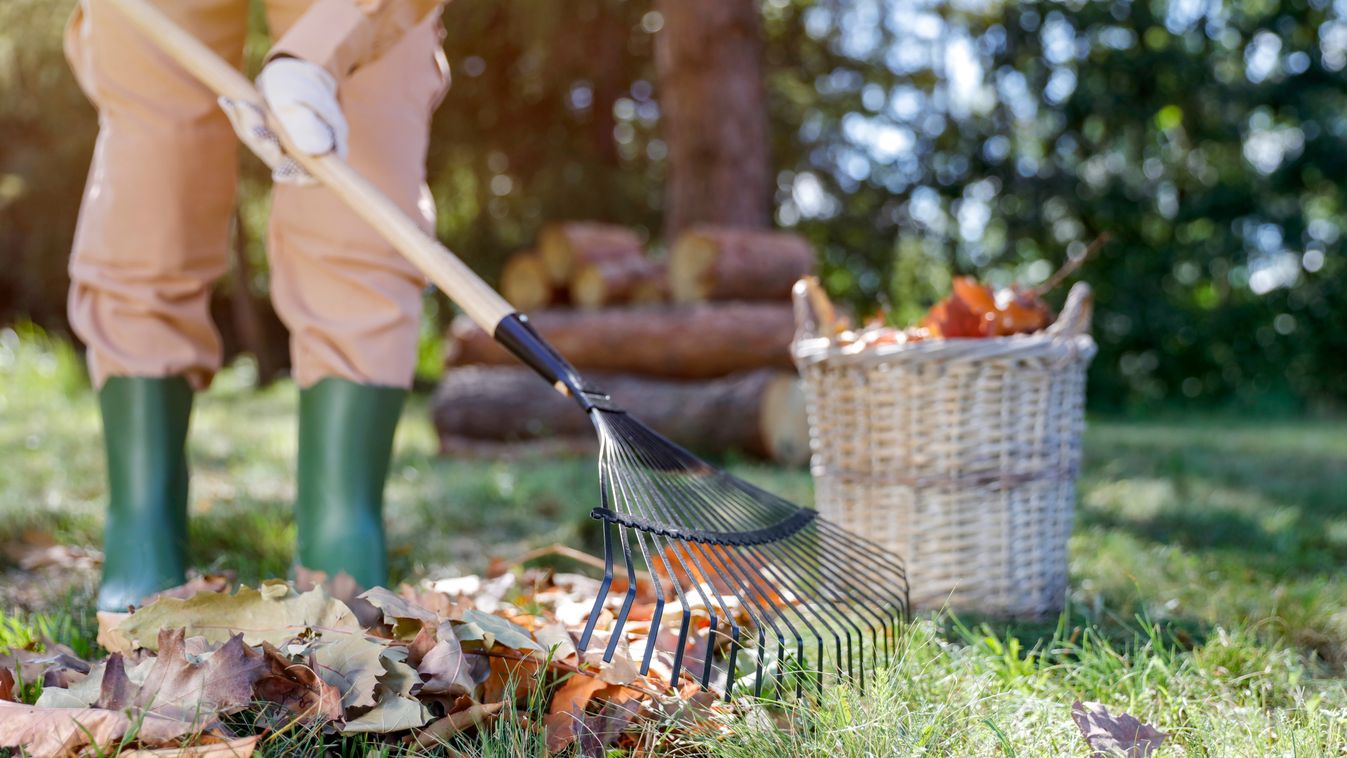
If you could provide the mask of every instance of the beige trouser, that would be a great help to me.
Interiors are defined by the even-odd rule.
[[[97,387],[109,376],[185,376],[198,388],[205,388],[221,364],[221,339],[209,315],[210,285],[225,273],[236,182],[237,141],[213,94],[159,52],[101,0],[83,0],[66,34],[67,54],[81,84],[99,110],[100,130],[78,224],[71,264],[70,321],[88,348],[90,371]],[[409,386],[414,370],[423,277],[328,190],[279,185],[274,189],[268,245],[272,301],[290,331],[295,380],[304,388],[327,376],[378,385]],[[435,15],[340,82],[340,100],[350,125],[350,163],[404,208],[432,229],[434,208],[424,184],[429,119],[449,83]],[[239,66],[247,30],[248,0],[157,0],[161,8],[225,59]],[[302,15],[312,0],[265,0],[269,27],[277,40]]]

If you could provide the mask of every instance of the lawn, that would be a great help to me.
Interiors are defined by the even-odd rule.
[[[1086,749],[1070,717],[1073,699],[1094,700],[1129,712],[1172,734],[1163,755],[1347,755],[1347,578],[1347,426],[1335,421],[1263,420],[1177,415],[1143,420],[1091,419],[1072,554],[1070,608],[1060,619],[1015,624],[942,615],[921,617],[902,635],[899,660],[865,693],[833,688],[820,704],[779,706],[771,719],[751,705],[719,736],[679,738],[687,755],[1085,755]],[[424,398],[415,399],[404,414],[387,500],[396,580],[481,570],[487,559],[554,542],[593,547],[587,515],[597,486],[592,460],[467,461],[438,458]],[[0,348],[0,547],[42,537],[77,546],[98,546],[103,463],[95,401],[74,352],[61,342],[3,329]],[[287,573],[293,536],[294,386],[284,383],[254,391],[247,364],[227,370],[197,403],[192,434],[192,538],[200,569],[234,569],[245,583]],[[92,572],[56,568],[27,573],[0,563],[0,649],[47,635],[92,653]],[[468,754],[507,755],[536,752],[540,744],[519,726],[506,724],[457,746]],[[733,471],[798,502],[812,498],[808,474],[731,461]],[[313,736],[268,741],[268,755],[316,752]],[[342,752],[363,755],[369,745],[352,741]]]

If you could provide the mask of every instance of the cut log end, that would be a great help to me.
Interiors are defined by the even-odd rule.
[[[748,229],[713,227],[698,227],[680,236],[670,251],[670,282],[673,299],[682,303],[709,300],[789,300],[792,286],[799,278],[812,272],[815,262],[814,251],[808,241],[796,234]]]
[[[592,222],[568,222],[551,224],[544,227],[538,238],[538,248],[552,285],[563,286],[569,283],[581,264],[644,256],[642,236],[633,229],[616,225]]]
[[[501,286],[502,294],[508,302],[520,311],[531,311],[545,307],[553,302],[554,289],[549,278],[545,265],[540,256],[532,252],[525,252],[512,256],[501,271]]]
[[[701,236],[689,234],[684,236],[678,241],[670,258],[669,278],[671,294],[674,300],[681,303],[698,302],[709,299],[717,250],[713,241]]]
[[[600,263],[586,263],[578,267],[571,281],[570,294],[572,302],[580,308],[595,309],[606,305],[623,304],[649,304],[666,300],[666,280],[665,267],[655,261],[644,258],[634,258]]]

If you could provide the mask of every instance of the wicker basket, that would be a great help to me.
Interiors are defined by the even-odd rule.
[[[856,351],[816,336],[806,299],[796,298],[802,327],[793,352],[804,381],[809,415],[817,507],[823,516],[904,556],[915,609],[951,608],[995,615],[1034,616],[1061,609],[1067,585],[1067,543],[1073,519],[1076,479],[1081,456],[1085,370],[1096,349],[1089,332],[1091,297],[1088,285],[1076,284],[1055,324],[1040,333],[1000,338],[935,340]]]

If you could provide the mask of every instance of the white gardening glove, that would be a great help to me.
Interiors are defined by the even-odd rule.
[[[273,60],[264,67],[256,83],[274,120],[286,134],[295,148],[309,155],[335,153],[343,158],[347,156],[348,126],[337,99],[336,80],[322,67],[300,59],[287,57]],[[305,185],[314,184],[313,178],[294,161],[285,155],[275,134],[267,124],[261,108],[253,103],[221,98],[220,103],[241,139],[273,170],[273,179],[278,182]]]

